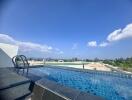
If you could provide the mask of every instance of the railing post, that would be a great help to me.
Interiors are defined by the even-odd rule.
[[[83,65],[83,70],[84,68],[84,63]]]

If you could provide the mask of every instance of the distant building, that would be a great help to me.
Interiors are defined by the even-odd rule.
[[[78,58],[76,57],[71,59],[73,60],[71,61],[78,61]]]
[[[58,60],[58,62],[64,62],[64,60]]]
[[[18,46],[9,44],[1,43],[0,44],[0,67],[13,67],[12,58],[13,57],[17,55],[18,51]]]

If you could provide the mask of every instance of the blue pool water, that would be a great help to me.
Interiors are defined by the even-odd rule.
[[[63,69],[55,68],[50,68],[46,67],[48,68],[35,68],[30,70],[30,73],[32,73],[39,76],[43,78],[46,75],[44,74],[48,75],[48,79],[49,79],[63,85],[77,89],[84,92],[91,93],[95,95],[100,96],[106,99],[107,100],[132,100],[132,78],[127,78],[123,77],[115,76],[111,74],[102,74],[91,72],[73,71]]]

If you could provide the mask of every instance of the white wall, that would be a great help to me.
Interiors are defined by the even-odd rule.
[[[18,51],[18,46],[9,44],[0,43],[0,67],[13,67],[12,58],[13,57],[17,55]]]

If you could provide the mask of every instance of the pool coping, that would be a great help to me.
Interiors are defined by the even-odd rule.
[[[50,92],[53,93],[58,96],[65,99],[66,100],[80,100],[80,98],[83,98],[83,100],[104,100],[104,98],[99,96],[94,95],[90,93],[83,92],[76,89],[72,88],[59,84],[56,82],[49,80],[45,78],[43,78],[35,82],[35,84],[43,88],[44,89],[45,89]]]
[[[72,71],[82,72],[89,73],[93,73],[105,75],[111,75],[117,77],[125,78],[132,79],[132,74],[130,73],[117,72],[109,71],[104,71],[94,70],[84,69],[80,69],[71,67],[59,66],[47,65],[40,68],[42,68],[48,67],[49,68],[57,68],[67,70],[71,70],[69,71],[73,70]]]

